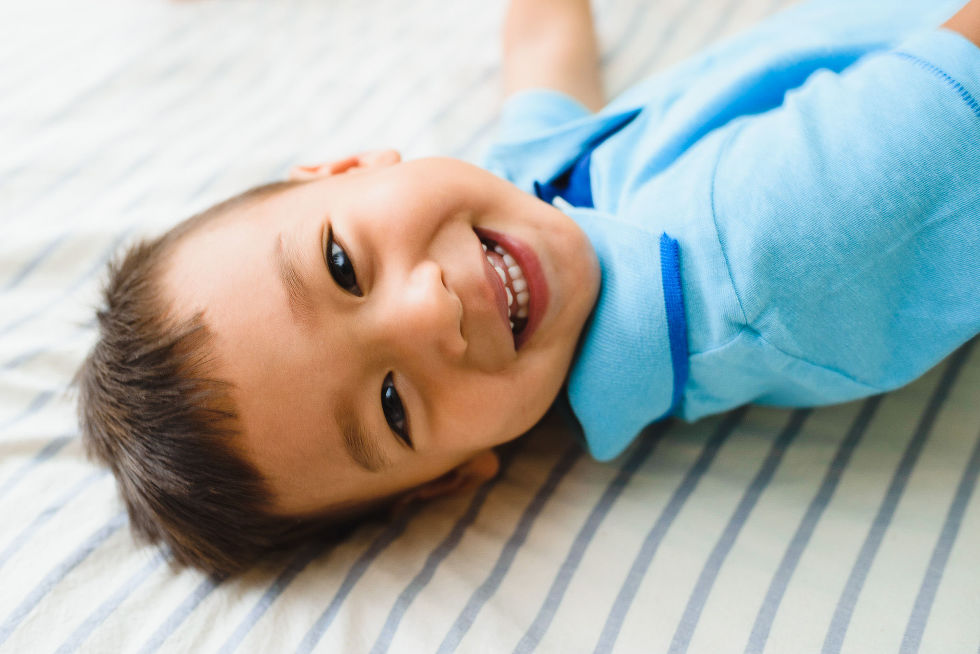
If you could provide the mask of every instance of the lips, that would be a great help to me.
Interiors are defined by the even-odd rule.
[[[505,289],[510,328],[515,335],[519,334],[525,326],[527,321],[529,297],[528,284],[524,277],[523,271],[512,256],[499,244],[492,242],[483,242],[483,249],[487,259],[502,283]]]
[[[489,255],[486,270],[497,300],[498,309],[505,324],[513,333],[515,349],[519,349],[531,339],[543,316],[548,303],[548,288],[537,254],[522,241],[509,235],[484,228],[475,228],[477,235],[491,252],[496,248],[504,254]],[[506,265],[512,261],[518,268],[508,273],[502,269],[513,267]],[[529,297],[517,296],[521,293],[527,293]],[[521,278],[526,285],[524,290]]]
[[[495,297],[495,303],[503,325],[508,329],[510,329],[505,286],[492,265],[484,253],[482,257],[486,280],[493,292]]]

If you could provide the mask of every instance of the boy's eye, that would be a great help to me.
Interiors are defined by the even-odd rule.
[[[333,240],[332,227],[329,227],[325,251],[325,256],[328,268],[333,279],[342,289],[358,297],[363,295],[358,283],[352,262],[343,248]]]
[[[392,374],[388,373],[383,383],[381,391],[381,403],[383,412],[388,425],[393,431],[408,447],[413,448],[413,444],[409,432],[406,413],[401,400],[393,383]]]

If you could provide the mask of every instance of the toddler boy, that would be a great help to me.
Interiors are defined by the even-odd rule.
[[[177,560],[216,572],[234,572],[264,552],[387,505],[469,488],[496,473],[494,447],[524,433],[541,418],[564,387],[591,454],[603,460],[616,456],[648,422],[673,414],[690,420],[749,402],[797,406],[846,401],[910,382],[980,329],[980,0],[973,0],[937,30],[956,7],[829,2],[801,5],[629,91],[597,113],[603,104],[589,4],[581,0],[513,0],[505,29],[504,87],[509,96],[499,138],[483,169],[446,158],[402,162],[395,151],[372,152],[293,171],[292,180],[251,190],[130,251],[112,268],[100,319],[101,338],[80,372],[82,426],[89,448],[115,472],[137,533],[170,546]]]

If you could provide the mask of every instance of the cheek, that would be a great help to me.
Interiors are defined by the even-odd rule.
[[[575,341],[571,340],[566,343],[553,342],[548,351],[537,353],[533,360],[525,361],[525,370],[519,390],[514,397],[514,412],[522,417],[525,429],[532,426],[545,415],[560,392],[566,378],[574,349]]]
[[[430,232],[439,225],[443,218],[451,212],[449,208],[453,200],[448,193],[433,189],[431,180],[416,180],[412,178],[402,179],[392,180],[371,187],[365,204],[373,221],[389,230],[392,235],[397,234],[401,239],[411,238],[416,234]]]
[[[554,372],[554,365],[542,365],[529,365],[526,373],[512,381],[498,382],[481,394],[484,401],[480,409],[481,413],[487,416],[486,426],[495,430],[502,442],[518,436],[528,430],[542,418],[551,405],[565,376]]]
[[[441,450],[448,454],[455,452],[469,452],[495,446],[518,436],[537,421],[533,416],[535,402],[517,387],[497,380],[482,379],[465,384],[447,385],[440,394],[442,400],[434,407],[432,428]]]

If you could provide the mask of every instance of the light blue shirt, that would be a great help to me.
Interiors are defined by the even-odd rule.
[[[957,33],[935,28],[962,3],[885,3],[836,0],[795,6],[749,31],[628,90],[596,115],[555,90],[530,90],[516,94],[505,104],[499,138],[486,157],[486,167],[530,192],[535,181],[550,182],[612,130],[614,134],[593,150],[590,172],[595,209],[577,209],[555,200],[587,233],[600,259],[603,286],[568,379],[568,398],[594,458],[606,460],[618,455],[647,424],[671,407],[672,372],[659,259],[659,239],[663,232],[678,241],[689,350],[689,376],[675,414],[689,421],[749,402],[782,406],[810,406],[845,401],[895,388],[915,379],[980,331],[980,49]]]

